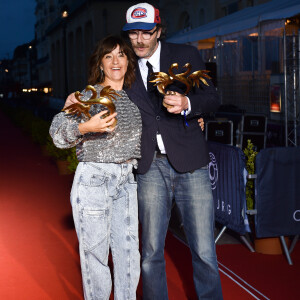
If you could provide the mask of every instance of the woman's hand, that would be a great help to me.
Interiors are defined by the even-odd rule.
[[[203,118],[199,118],[198,120],[199,126],[200,126],[202,131],[204,131],[204,122]]]
[[[98,132],[102,133],[107,132],[111,132],[115,130],[115,128],[111,129],[112,128],[108,128],[115,122],[115,118],[117,114],[116,112],[104,118],[101,117],[107,113],[109,111],[105,110],[93,116],[92,118],[85,122],[78,125],[79,130],[81,134],[85,134],[91,132]]]

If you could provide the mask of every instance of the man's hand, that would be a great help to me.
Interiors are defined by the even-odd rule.
[[[198,120],[199,126],[200,126],[202,131],[204,131],[204,122],[203,118],[199,118]]]
[[[73,93],[69,95],[66,100],[65,104],[63,108],[64,109],[69,106],[71,105],[79,102],[75,97],[75,93]]]
[[[183,110],[188,109],[188,100],[186,96],[177,92],[171,92],[169,91],[164,97],[163,102],[168,105],[171,105],[171,107],[167,108],[168,112],[171,113],[176,114],[180,114]]]

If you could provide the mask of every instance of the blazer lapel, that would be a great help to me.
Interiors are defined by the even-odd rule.
[[[131,100],[141,109],[146,111],[150,111],[148,109],[155,110],[155,106],[153,102],[150,98],[147,92],[142,79],[139,67],[137,65],[136,73],[136,77],[135,81],[132,86],[131,89],[127,90],[126,91]]]
[[[160,63],[161,71],[166,73],[168,74],[170,66],[174,63],[178,63],[174,57],[173,59],[173,53],[170,48],[168,44],[164,42],[161,42],[161,52]],[[176,91],[181,93],[182,94],[186,87],[181,83],[176,80],[174,80],[176,81],[169,86],[169,90]],[[184,70],[181,65],[180,67],[179,65],[179,69],[174,71],[176,72],[174,73],[180,73],[184,71]]]
[[[172,63],[174,63],[172,60],[172,55],[167,44],[163,42],[161,42],[161,46],[160,63],[160,71],[167,73]]]

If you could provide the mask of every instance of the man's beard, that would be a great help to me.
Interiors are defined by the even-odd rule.
[[[153,50],[152,52],[151,49],[149,45],[146,45],[142,43],[141,44],[137,44],[133,46],[133,48],[137,56],[138,56],[141,58],[149,57],[153,54]],[[147,52],[142,56],[139,56],[140,55],[141,55],[140,51],[137,49],[140,48],[146,49]]]
[[[134,48],[149,48],[149,46],[144,45],[146,44],[140,43],[135,45],[134,44]]]

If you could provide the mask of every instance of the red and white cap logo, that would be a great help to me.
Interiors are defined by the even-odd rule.
[[[146,18],[147,16],[147,10],[145,8],[137,7],[139,8],[134,9],[132,13],[131,14],[131,18],[133,19],[137,19]]]
[[[161,20],[159,14],[159,10],[157,9],[153,6],[147,3],[140,3],[130,7],[127,11],[126,16],[126,20],[127,22],[123,29],[125,31],[133,29],[145,30],[149,30],[153,29],[156,25],[161,23]]]

